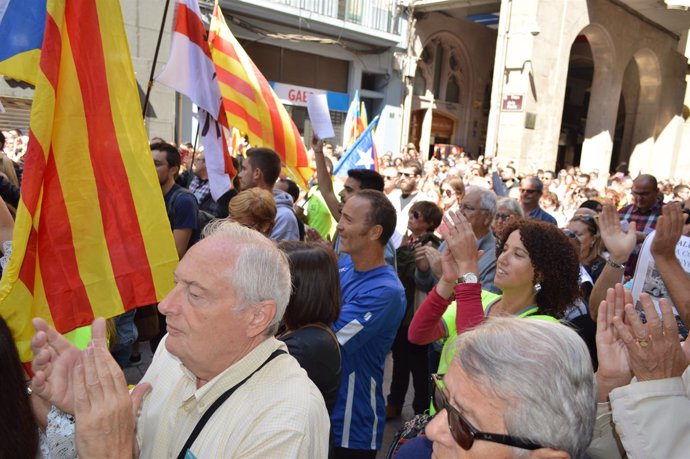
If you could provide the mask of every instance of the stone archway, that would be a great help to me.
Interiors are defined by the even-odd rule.
[[[636,103],[633,107],[634,111],[634,118],[631,128],[629,150],[629,165],[631,171],[646,169],[649,161],[653,160],[653,152],[656,139],[660,133],[657,121],[661,89],[661,72],[656,54],[648,48],[644,48],[637,51],[632,57],[629,64],[636,66],[638,80],[629,83],[636,86],[638,96]]]
[[[621,80],[619,70],[616,64],[616,50],[612,39],[608,31],[602,24],[592,23],[581,30],[580,36],[584,36],[590,46],[593,66],[593,70],[584,132],[584,136],[579,164],[584,171],[591,171],[595,169],[606,170],[610,162],[613,148],[621,89]]]

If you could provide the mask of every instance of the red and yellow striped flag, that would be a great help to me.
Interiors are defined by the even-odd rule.
[[[216,0],[209,31],[209,41],[212,58],[216,68],[224,108],[231,126],[247,133],[251,145],[272,148],[282,159],[286,174],[302,187],[307,189],[307,182],[313,173],[308,160],[305,147],[298,130],[284,107],[264,77],[230,31],[226,23],[221,10]]]
[[[172,272],[177,263],[176,252],[140,112],[140,104],[119,2],[92,0],[48,0],[45,29],[30,123],[30,138],[14,233],[11,259],[0,283],[0,312],[10,325],[23,361],[31,360],[30,341],[33,332],[30,320],[33,316],[43,317],[63,333],[92,322],[95,317],[110,317],[139,306],[156,303],[173,287]]]

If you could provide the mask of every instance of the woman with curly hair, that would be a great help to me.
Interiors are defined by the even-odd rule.
[[[442,256],[442,277],[417,312],[410,326],[409,335],[410,341],[416,344],[426,344],[442,338],[449,339],[493,316],[512,315],[520,317],[554,321],[561,319],[567,309],[579,296],[579,265],[578,254],[567,236],[554,225],[534,220],[518,219],[507,224],[497,242],[497,264],[494,284],[503,291],[501,295],[482,290],[476,274],[478,257],[476,242],[471,226],[461,213],[451,213],[440,228],[449,247]],[[446,354],[448,350],[448,340],[442,352],[438,373],[444,373],[450,359]]]

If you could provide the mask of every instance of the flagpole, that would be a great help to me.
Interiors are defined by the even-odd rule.
[[[154,54],[152,66],[147,86],[147,90],[144,101],[143,108],[142,117],[146,120],[146,112],[148,107],[150,95],[152,89],[154,77],[155,69],[162,39],[165,24],[169,7],[170,0],[166,0],[161,25],[159,32],[156,46]]]
[[[197,145],[198,139],[199,137],[200,125],[201,124],[197,123],[197,127],[196,134],[194,138],[192,154],[190,165],[190,173],[188,174],[186,184],[188,189],[191,182],[193,174],[193,166],[196,155]]]

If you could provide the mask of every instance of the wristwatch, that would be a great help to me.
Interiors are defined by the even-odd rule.
[[[468,283],[478,283],[478,278],[476,274],[471,272],[469,272],[459,277],[456,281],[456,286],[457,284]]]

